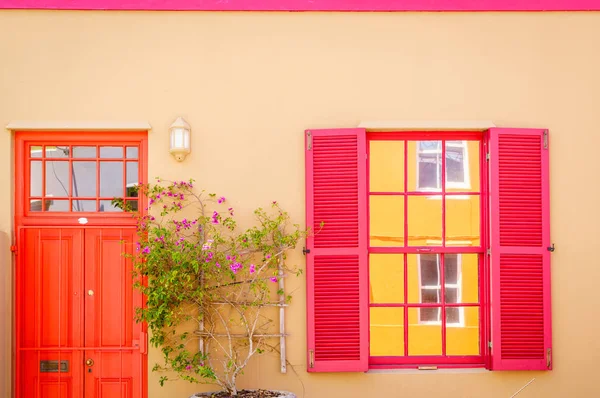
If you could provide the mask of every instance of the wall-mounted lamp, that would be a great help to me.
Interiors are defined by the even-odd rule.
[[[178,117],[169,128],[170,136],[170,153],[174,156],[176,160],[180,162],[184,160],[187,154],[191,152],[190,140],[191,130],[190,126],[182,117]]]

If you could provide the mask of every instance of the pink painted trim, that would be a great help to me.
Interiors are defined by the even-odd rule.
[[[587,11],[600,10],[600,0],[355,0],[351,1],[345,0],[230,0],[226,1],[218,0],[0,0],[0,9],[53,9],[76,10],[145,10],[168,11]]]

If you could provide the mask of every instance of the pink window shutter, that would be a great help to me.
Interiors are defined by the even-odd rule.
[[[549,154],[547,130],[492,128],[490,132],[490,139],[491,254],[491,313],[492,355],[491,366],[493,370],[548,370],[552,368],[550,270]]]
[[[368,370],[368,308],[366,166],[366,134],[364,129],[306,130],[306,186],[307,226],[313,231],[307,239],[307,323],[308,329],[307,366],[308,372],[360,372]]]

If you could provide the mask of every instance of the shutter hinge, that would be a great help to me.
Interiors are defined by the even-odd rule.
[[[307,150],[312,150],[312,135],[310,131],[308,131],[306,132],[307,146]]]
[[[489,247],[487,250],[487,255],[491,255],[491,250]]]
[[[492,342],[490,341],[488,341],[488,347],[491,351],[492,347]]]
[[[544,130],[543,135],[543,147],[544,149],[548,149],[548,130]]]
[[[10,247],[10,251],[16,254],[17,254],[18,250],[18,246],[16,245],[11,245]]]
[[[310,253],[310,249],[307,249],[305,246],[303,249],[303,254],[306,255]]]
[[[551,355],[551,348],[548,348],[547,351],[547,368],[550,368],[552,364]]]
[[[309,350],[309,366],[310,368],[314,368],[314,350],[310,349],[312,350]]]
[[[547,249],[549,252],[553,252],[555,251],[555,247],[554,242],[551,246],[547,247]]]
[[[486,153],[486,161],[489,161],[490,159],[490,153],[488,153],[490,152]]]

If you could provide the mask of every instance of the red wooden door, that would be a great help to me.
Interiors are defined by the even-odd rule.
[[[142,303],[141,295],[133,289],[132,262],[122,254],[132,253],[136,230],[128,228],[23,228],[21,235],[22,248],[17,276],[18,302],[17,321],[19,358],[18,363],[18,396],[30,398],[101,398],[142,398],[143,356],[145,341],[142,326],[134,321],[135,308]]]

